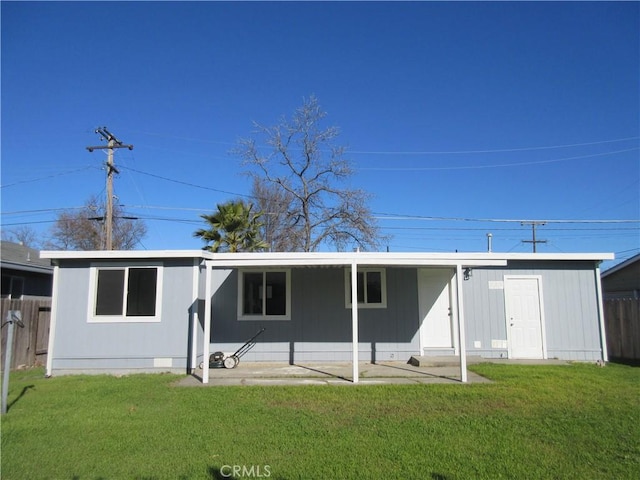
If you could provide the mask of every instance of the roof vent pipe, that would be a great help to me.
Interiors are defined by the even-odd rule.
[[[492,235],[491,233],[487,233],[487,250],[490,254],[492,251]]]

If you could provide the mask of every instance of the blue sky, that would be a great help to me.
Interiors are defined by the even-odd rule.
[[[229,153],[239,138],[253,135],[253,121],[270,126],[314,94],[328,115],[326,124],[340,127],[339,143],[348,147],[346,156],[357,170],[350,184],[374,194],[370,205],[389,241],[390,251],[485,251],[487,232],[492,232],[494,251],[530,252],[530,229],[516,220],[573,220],[539,226],[540,252],[616,252],[621,260],[640,251],[640,4],[636,2],[469,2],[259,2],[1,2],[2,39],[2,224],[7,231],[25,225],[45,234],[61,209],[82,206],[91,195],[105,195],[104,151],[87,152],[85,146],[101,144],[94,128],[104,126],[135,149],[116,152],[116,196],[129,214],[145,219],[149,231],[140,248],[156,249],[202,248],[202,243],[191,234],[204,225],[198,218],[220,203],[251,191],[239,159]]]

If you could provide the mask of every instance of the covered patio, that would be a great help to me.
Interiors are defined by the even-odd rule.
[[[193,317],[191,369],[204,385],[213,382],[233,382],[240,378],[245,382],[265,382],[266,378],[248,374],[247,368],[229,369],[203,369],[198,372],[197,351],[198,345],[202,346],[202,359],[209,359],[211,353],[211,340],[216,328],[216,319],[212,317],[213,288],[212,273],[214,269],[232,269],[261,267],[272,268],[350,267],[351,283],[351,298],[358,298],[358,269],[374,267],[391,267],[444,268],[451,269],[453,276],[451,314],[458,346],[466,346],[462,286],[465,270],[478,266],[506,266],[506,259],[485,254],[389,253],[382,255],[370,252],[306,253],[259,253],[209,254],[200,267],[205,268],[203,327],[202,338],[198,338],[197,315]],[[358,383],[362,381],[371,382],[376,378],[402,379],[402,382],[440,379],[465,383],[469,381],[465,348],[456,348],[455,357],[457,365],[446,372],[432,373],[415,369],[408,364],[363,363],[359,357],[359,308],[357,302],[351,304],[351,361],[345,369],[345,364],[331,365],[331,361],[323,365],[324,370],[289,363],[282,366],[280,372],[294,378],[311,377],[310,381],[323,382],[329,381]],[[259,371],[264,364],[258,364],[254,372]],[[316,375],[310,374],[317,370]]]

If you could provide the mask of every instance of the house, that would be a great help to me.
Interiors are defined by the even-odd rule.
[[[602,273],[602,287],[605,298],[632,298],[636,299],[640,298],[640,253],[618,264]]]
[[[0,250],[1,290],[1,298],[20,299],[51,297],[52,292],[53,270],[50,260],[40,258],[39,251],[17,243],[0,241]]]
[[[0,245],[0,261],[1,285],[0,319],[5,322],[9,311],[20,311],[22,328],[16,329],[13,338],[13,353],[11,367],[40,365],[46,362],[49,331],[50,310],[53,280],[53,268],[50,260],[40,258],[39,251],[17,243],[2,241]],[[0,341],[2,350],[6,349],[7,333],[8,329],[3,327]]]
[[[608,350],[612,360],[625,363],[640,364],[640,253],[602,273],[602,285],[604,300],[605,321]]]
[[[82,372],[193,371],[214,351],[233,352],[261,328],[267,328],[257,344],[244,358],[249,361],[317,362],[350,361],[353,366],[353,382],[358,382],[358,361],[408,361],[413,355],[450,355],[459,358],[462,380],[466,381],[466,355],[471,354],[488,358],[561,359],[584,361],[607,360],[599,266],[600,261],[614,259],[612,254],[425,253],[215,253],[200,251],[129,251],[41,252],[41,257],[54,261],[54,288],[47,374]],[[208,383],[210,371],[203,369],[203,382]]]

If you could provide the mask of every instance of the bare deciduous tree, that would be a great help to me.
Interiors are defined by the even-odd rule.
[[[345,148],[334,144],[339,132],[336,127],[323,127],[322,122],[326,115],[315,96],[304,101],[290,119],[283,118],[276,126],[268,127],[254,123],[257,135],[261,137],[268,148],[260,147],[254,138],[241,139],[235,152],[250,169],[248,173],[254,178],[254,188],[258,187],[261,206],[265,214],[269,217],[269,206],[274,203],[281,203],[281,207],[274,212],[277,216],[279,226],[286,229],[286,233],[279,239],[274,249],[302,251],[316,251],[323,246],[331,245],[341,250],[351,247],[373,250],[379,247],[380,238],[376,222],[367,205],[370,195],[362,190],[348,188],[347,182],[354,172],[344,155]],[[284,241],[288,236],[290,243]]]
[[[28,226],[20,226],[13,229],[7,230],[2,229],[2,240],[9,241],[9,242],[18,243],[27,247],[38,249],[42,243],[40,236],[35,230]]]
[[[73,211],[65,211],[59,214],[54,225],[51,230],[50,237],[46,247],[51,249],[74,250],[100,250],[105,248],[104,224],[105,212],[105,206],[92,196],[81,210]],[[121,207],[114,205],[113,226],[113,248],[119,250],[132,250],[146,234],[147,230],[146,225],[141,220],[124,217]]]
[[[299,221],[298,216],[292,214],[293,202],[293,195],[274,184],[254,176],[252,195],[256,200],[257,207],[263,213],[261,231],[262,229],[262,237],[268,246],[270,251],[278,252],[287,251],[301,251],[303,247],[302,231],[299,227]]]

